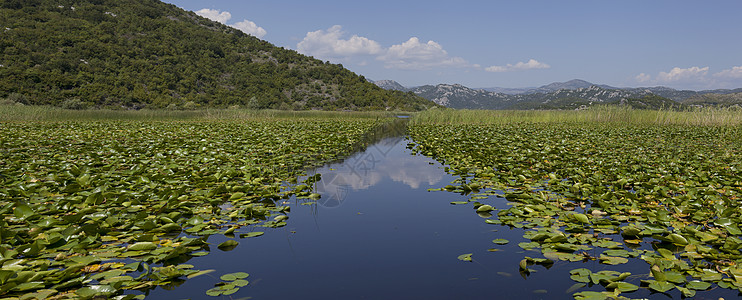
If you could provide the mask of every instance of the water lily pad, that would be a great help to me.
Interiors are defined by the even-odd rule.
[[[585,291],[577,293],[573,295],[576,300],[603,300],[608,299],[608,295],[605,294],[600,292],[590,291]]]
[[[605,287],[608,289],[613,289],[618,290],[621,292],[631,292],[635,291],[639,289],[639,287],[633,284],[625,282],[612,282]]]
[[[157,245],[151,242],[139,242],[129,246],[127,249],[131,251],[146,251],[153,250],[157,249]]]
[[[510,242],[506,239],[505,239],[499,238],[501,239],[496,239],[492,241],[492,242],[496,244],[503,245],[507,244]]]
[[[605,264],[614,265],[624,264],[628,262],[628,259],[623,257],[616,257],[601,255],[599,258],[601,263]]]
[[[671,282],[661,281],[651,280],[650,282],[649,280],[648,288],[658,292],[663,293],[675,288],[675,284],[669,283]]]
[[[709,289],[711,287],[711,283],[700,281],[695,280],[688,282],[685,286],[686,288],[694,290],[698,290],[700,291]]]
[[[248,273],[242,272],[235,272],[237,273],[232,273],[226,274],[221,276],[220,279],[226,281],[234,281],[234,280],[247,278],[249,275]]]
[[[469,254],[463,254],[458,256],[458,259],[462,261],[471,262],[472,262],[472,253],[467,253]]]

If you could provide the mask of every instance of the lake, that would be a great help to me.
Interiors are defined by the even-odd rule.
[[[220,234],[210,237],[212,254],[187,261],[198,269],[217,269],[213,273],[187,280],[186,284],[167,290],[160,288],[148,292],[148,299],[193,299],[210,298],[203,293],[219,282],[219,275],[234,272],[248,272],[250,284],[224,299],[569,299],[575,291],[605,291],[601,285],[574,290],[578,283],[570,279],[570,271],[577,268],[587,268],[593,271],[610,270],[634,273],[627,281],[639,285],[639,279],[648,279],[647,265],[641,260],[617,266],[602,265],[596,260],[570,263],[558,261],[549,267],[534,265],[529,276],[519,273],[519,261],[525,257],[543,258],[540,250],[524,251],[517,243],[529,241],[522,237],[524,230],[488,224],[476,214],[471,205],[451,205],[456,201],[466,201],[472,197],[453,193],[427,190],[444,186],[457,179],[443,171],[443,165],[425,156],[413,155],[402,132],[387,134],[380,141],[369,144],[364,150],[336,163],[311,171],[323,176],[314,189],[323,196],[309,206],[310,200],[290,199],[285,205],[291,206],[287,226],[275,229],[254,228],[266,234],[255,238],[240,239],[240,245],[230,251],[217,250],[215,246],[228,239]],[[633,298],[681,298],[677,290],[662,294],[640,289],[629,295]],[[737,291],[718,289],[697,294],[698,299],[736,298]],[[481,201],[501,210],[509,205],[503,197],[491,196]],[[458,260],[459,255],[472,253],[472,262]],[[604,249],[595,248],[588,254],[598,257]],[[492,243],[493,239],[507,239],[509,243],[502,245]]]

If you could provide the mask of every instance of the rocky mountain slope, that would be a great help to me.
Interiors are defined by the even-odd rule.
[[[554,83],[535,88],[512,89],[501,88],[474,89],[458,84],[450,84],[428,85],[411,88],[409,90],[422,97],[444,106],[454,108],[479,109],[576,109],[598,104],[621,104],[639,108],[652,109],[675,107],[681,107],[685,105],[721,105],[734,103],[734,97],[718,97],[712,95],[724,95],[742,91],[742,89],[732,90],[716,90],[700,91],[678,90],[665,87],[633,88],[618,88],[605,85],[598,85],[582,80],[575,80]],[[393,81],[386,80],[383,85],[388,86],[402,85]]]

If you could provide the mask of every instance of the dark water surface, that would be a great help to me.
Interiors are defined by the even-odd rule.
[[[583,267],[596,271],[605,270],[628,271],[636,275],[645,275],[650,268],[643,262],[614,266],[600,264],[596,261],[581,263],[556,262],[549,270],[541,266],[531,266],[535,271],[526,280],[519,273],[518,262],[526,256],[541,258],[540,251],[523,251],[517,244],[524,241],[523,230],[488,224],[475,213],[472,205],[450,205],[451,201],[466,201],[469,197],[447,192],[428,192],[427,188],[440,188],[456,179],[443,171],[441,165],[427,157],[411,155],[402,136],[384,139],[340,163],[336,163],[317,170],[324,179],[316,185],[322,196],[314,205],[299,205],[308,200],[290,200],[291,211],[285,227],[275,229],[257,228],[266,234],[257,238],[240,239],[239,247],[225,253],[214,246],[225,240],[224,236],[212,236],[209,240],[213,245],[211,254],[187,261],[198,269],[217,269],[213,273],[187,280],[184,284],[171,290],[157,289],[148,294],[151,299],[452,299],[572,299],[572,291],[566,291],[576,283],[569,278],[569,270]],[[209,297],[204,292],[219,282],[219,275],[240,271],[249,273],[250,284],[231,296]],[[676,290],[668,294],[650,294],[646,288],[622,297],[661,299],[681,298]],[[734,299],[737,294],[730,291],[698,293],[699,298],[719,298]],[[491,197],[480,201],[502,209],[508,206],[503,198]],[[473,262],[459,261],[457,256],[473,252]],[[497,245],[490,242],[498,237],[511,241],[506,245]],[[649,279],[647,275],[626,280],[639,286],[639,279]],[[605,291],[602,285],[579,290]],[[599,256],[604,249],[594,249],[592,255]]]

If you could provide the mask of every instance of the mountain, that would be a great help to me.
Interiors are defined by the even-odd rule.
[[[492,87],[488,88],[479,88],[479,89],[492,92],[507,94],[520,94],[529,92],[529,91],[537,89],[537,87],[515,88],[495,87]]]
[[[332,64],[299,54],[295,51],[281,48],[232,28],[156,0],[7,0],[0,3],[0,98],[11,98],[28,104],[85,107],[129,108],[175,108],[243,106],[253,108],[347,110],[390,109],[419,110],[434,105],[429,101],[401,91],[386,91],[340,65]]]
[[[691,106],[729,106],[742,105],[742,89],[724,89],[697,91],[685,90],[678,90],[666,87],[619,88],[606,85],[598,85],[582,80],[577,79],[564,82],[557,82],[535,88],[485,88],[477,89],[469,88],[459,84],[451,84],[427,85],[408,89],[418,95],[441,105],[453,108],[478,109],[575,109],[596,104],[611,104],[628,105],[636,108],[651,109]],[[386,87],[390,83],[386,83],[382,86]]]
[[[560,89],[555,91],[514,95],[487,91],[482,89],[472,89],[459,84],[440,84],[435,86],[429,85],[422,86],[411,89],[413,93],[446,107],[461,109],[577,109],[598,104],[609,104],[628,105],[636,108],[653,109],[683,106],[681,104],[669,99],[655,95],[647,90],[632,91],[619,89],[608,89],[603,87],[592,85],[588,87],[572,89]]]
[[[509,95],[482,90],[469,88],[459,84],[439,84],[435,86],[428,85],[412,88],[411,92],[440,105],[453,108],[466,108],[489,109],[505,109],[512,105]]]
[[[684,90],[678,90],[666,87],[660,87],[632,88],[625,89],[627,90],[635,91],[642,90],[647,90],[653,93],[679,102],[683,102],[687,99],[710,94],[718,94],[722,95],[729,94],[738,93],[742,92],[742,88],[731,90],[727,89],[705,90],[700,91]]]
[[[373,83],[385,90],[394,90],[401,91],[405,92],[410,90],[399,83],[393,80],[380,80],[378,81],[373,81]]]
[[[566,82],[556,82],[542,86],[538,87],[522,88],[505,88],[499,87],[487,88],[483,88],[483,90],[502,93],[509,94],[523,94],[546,93],[554,92],[563,89],[573,90],[581,88],[588,88],[592,86],[598,86],[607,89],[619,89],[617,88],[605,85],[598,85],[582,80],[578,79],[574,79]]]

